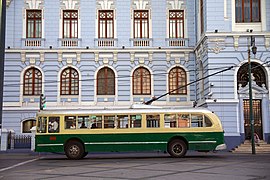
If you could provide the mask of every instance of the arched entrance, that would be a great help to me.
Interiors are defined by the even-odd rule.
[[[258,134],[261,140],[262,139],[264,138],[263,125],[263,120],[267,118],[263,116],[263,110],[267,112],[267,106],[266,108],[264,102],[266,102],[268,93],[266,81],[266,74],[262,66],[258,63],[253,62],[251,63],[252,73],[252,90],[253,98],[252,102],[253,108],[254,132]],[[248,67],[248,63],[244,63],[239,69],[237,74],[237,78],[238,92],[240,100],[240,109],[242,112],[242,120],[243,124],[241,126],[243,127],[244,135],[244,139],[250,139],[251,133],[250,111],[249,104],[250,103],[249,98],[249,86]]]
[[[254,132],[258,134],[261,140],[262,138],[263,140],[263,131],[262,114],[261,99],[253,99],[252,104],[253,110],[254,128]],[[245,139],[250,139],[251,131],[250,115],[249,100],[250,99],[244,99],[243,101],[244,119],[244,125],[245,135]]]

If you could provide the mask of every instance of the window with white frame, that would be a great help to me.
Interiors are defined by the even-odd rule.
[[[63,10],[63,38],[78,38],[78,10]]]
[[[113,10],[99,10],[98,29],[98,38],[114,38],[114,14]]]
[[[115,95],[115,75],[112,69],[108,68],[109,67],[105,67],[101,69],[100,69],[97,74],[97,95]]]
[[[31,128],[35,126],[36,126],[36,120],[34,119],[29,119],[22,122],[22,133],[31,133]]]
[[[40,95],[42,92],[42,74],[40,70],[34,67],[27,69],[24,74],[23,85],[23,95]]]
[[[143,67],[138,67],[133,73],[133,95],[150,95],[151,93],[151,75],[148,69],[147,69]]]
[[[184,38],[184,11],[182,10],[169,10],[169,38]]]
[[[261,15],[260,8],[261,4],[260,0],[235,0],[235,19],[237,23],[242,23],[257,22],[261,22]]]
[[[72,68],[73,67],[69,67],[65,69],[64,69],[61,74],[60,87],[60,94],[63,95],[78,95],[79,93],[79,75],[76,69]]]
[[[134,38],[149,38],[149,11],[147,10],[134,10]]]
[[[187,82],[186,73],[184,69],[180,67],[176,67],[172,69],[171,69],[169,73],[169,89],[170,95],[186,95],[187,93],[187,88],[186,86]]]
[[[40,10],[34,9],[36,10],[30,9],[32,10],[26,10],[26,38],[41,38],[42,36],[42,11]]]

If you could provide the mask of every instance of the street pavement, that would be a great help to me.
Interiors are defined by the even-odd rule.
[[[259,180],[270,180],[270,154],[233,154],[229,152],[206,153],[192,152],[188,152],[185,158],[171,158],[168,154],[155,152],[147,153],[96,153],[90,154],[83,159],[79,160],[68,160],[63,154],[41,153],[36,153],[26,150],[15,150],[6,152],[0,152],[0,180],[30,180],[43,179],[56,180],[60,179],[71,180],[99,180],[126,179],[137,180],[141,179],[174,180]]]

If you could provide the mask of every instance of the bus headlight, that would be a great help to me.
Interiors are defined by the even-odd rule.
[[[214,149],[218,151],[219,150],[223,150],[227,149],[227,148],[226,144],[221,144],[219,145]]]

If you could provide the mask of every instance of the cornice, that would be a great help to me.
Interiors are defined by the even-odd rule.
[[[156,48],[138,49],[127,49],[129,48],[123,49],[7,49],[6,48],[5,53],[96,53],[94,54],[99,53],[150,53],[148,52],[155,53],[165,53],[169,52],[174,53],[174,52],[181,53],[190,53],[194,52],[194,48],[192,47],[190,48],[172,49],[168,48],[164,48],[160,49]]]

